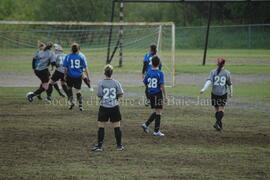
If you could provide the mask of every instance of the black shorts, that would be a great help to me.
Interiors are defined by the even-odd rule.
[[[221,96],[216,95],[212,93],[211,96],[212,106],[218,107],[219,106],[225,106],[227,102],[227,93]]]
[[[53,74],[51,78],[51,80],[55,82],[59,80],[60,79],[62,81],[64,81],[64,73],[60,72],[56,70]]]
[[[35,72],[36,76],[40,79],[42,83],[46,83],[49,82],[50,73],[48,69],[46,69],[39,71],[40,70],[35,70]]]
[[[77,78],[73,78],[69,76],[67,76],[66,82],[69,87],[74,87],[76,89],[81,89],[82,79],[81,77]]]
[[[149,97],[152,110],[153,109],[162,109],[163,107],[163,96],[161,90],[160,92],[153,94],[149,94]]]
[[[98,116],[98,121],[103,122],[108,122],[110,118],[110,122],[116,122],[121,121],[121,115],[119,106],[116,106],[112,108],[108,108],[101,106],[100,105]]]

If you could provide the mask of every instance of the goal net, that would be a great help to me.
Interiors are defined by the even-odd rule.
[[[17,56],[19,62],[21,55],[32,55],[37,49],[38,42],[51,42],[61,45],[66,53],[70,53],[70,46],[74,41],[80,44],[81,50],[86,56],[89,68],[91,73],[102,73],[103,67],[106,63],[109,36],[111,32],[111,39],[110,48],[111,54],[114,50],[119,39],[120,26],[123,28],[123,42],[122,46],[123,56],[123,67],[118,68],[119,50],[115,51],[114,57],[111,63],[115,68],[115,73],[124,76],[129,77],[130,81],[126,78],[128,86],[141,86],[141,73],[144,55],[149,52],[149,46],[152,44],[156,44],[158,48],[158,55],[162,61],[162,69],[165,74],[167,86],[174,86],[175,76],[174,78],[175,70],[175,54],[175,28],[174,23],[170,22],[159,23],[129,22],[120,23],[98,22],[36,22],[14,21],[0,21],[0,47],[2,50],[0,55],[6,54],[14,56]],[[24,62],[23,57],[20,64]]]

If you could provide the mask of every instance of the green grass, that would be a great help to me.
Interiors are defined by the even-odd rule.
[[[98,105],[85,105],[86,111],[81,112],[76,108],[70,112],[65,105],[55,105],[35,100],[32,104],[25,101],[25,93],[33,88],[0,88],[0,124],[0,141],[1,145],[0,152],[0,179],[131,179],[214,179],[269,179],[270,145],[270,139],[269,112],[255,110],[233,109],[229,107],[226,111],[224,121],[225,130],[221,133],[214,131],[212,125],[214,121],[212,107],[206,106],[201,107],[187,106],[166,106],[163,113],[161,124],[161,129],[167,136],[163,138],[157,138],[143,133],[139,127],[152,111],[142,105],[121,105],[123,119],[122,124],[123,140],[126,150],[122,152],[116,152],[113,128],[107,127],[103,153],[89,153],[87,149],[96,143],[96,122],[98,110]],[[90,94],[84,92],[84,101],[90,100]],[[57,98],[56,100],[64,101]]]
[[[187,73],[209,73],[210,70],[216,67],[213,60],[217,57],[225,57],[231,61],[227,63],[226,68],[230,70],[232,74],[270,74],[270,62],[267,62],[267,59],[270,59],[270,50],[242,50],[244,49],[236,50],[219,50],[215,49],[209,50],[208,61],[206,66],[201,65],[202,54],[202,50],[180,50],[182,49],[176,51],[176,74]],[[3,71],[15,71],[28,72],[32,71],[31,68],[31,59],[35,51],[31,49],[11,49],[13,50],[5,49],[0,55],[0,59],[1,63],[0,70]],[[129,60],[124,61],[123,68],[116,68],[115,71],[117,73],[140,73],[142,66],[142,59],[145,52],[141,52],[127,51],[125,57]],[[88,59],[89,67],[90,72],[95,73],[101,73],[105,63],[105,52],[104,52],[87,50],[83,51]],[[118,66],[117,57],[112,63],[115,67]],[[262,62],[257,64],[256,60],[265,60]],[[163,52],[164,56],[168,56],[168,52]],[[241,61],[237,62],[237,60],[245,60],[246,62]]]

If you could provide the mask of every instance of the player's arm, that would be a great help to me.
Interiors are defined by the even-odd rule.
[[[37,60],[35,57],[32,59],[32,69],[35,70],[36,66],[35,68],[35,64]]]
[[[122,98],[124,93],[123,88],[122,90],[122,85],[117,81],[116,85],[116,89],[117,93],[116,91],[117,95],[117,99]]]
[[[142,75],[142,80],[144,78],[148,64],[147,59],[147,55],[145,55],[144,58],[143,62]]]
[[[68,66],[67,56],[66,56],[63,63],[64,75],[64,80],[66,81],[67,76]]]
[[[231,98],[233,95],[233,88],[231,80],[230,73],[228,73],[227,82],[226,82],[229,88],[229,97]]]
[[[201,94],[205,92],[208,88],[211,84],[212,86],[212,78],[213,80],[212,76],[213,78],[213,74],[214,73],[210,72],[209,76],[204,85],[204,86],[200,91]]]
[[[101,80],[98,85],[97,95],[101,100],[103,96],[103,95],[102,91],[103,92]]]
[[[166,103],[168,99],[167,97],[167,93],[165,88],[165,84],[160,84],[160,86],[164,99]]]
[[[56,68],[56,57],[54,53],[53,52],[50,58],[51,70],[52,72],[54,69],[55,66]]]

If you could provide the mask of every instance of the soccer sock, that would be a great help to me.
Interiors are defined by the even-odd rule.
[[[149,126],[150,125],[153,120],[154,122],[154,120],[156,117],[156,113],[155,112],[151,114],[149,118],[145,124],[147,126]]]
[[[79,103],[79,105],[82,105],[82,97],[81,93],[77,93],[77,100]]]
[[[222,128],[222,119],[224,115],[224,112],[223,111],[219,111],[217,117],[218,115],[218,122],[221,128]]]
[[[49,84],[48,89],[46,91],[48,97],[50,97],[52,93],[53,90],[52,85],[53,84]]]
[[[68,100],[71,102],[69,103],[73,103],[73,95],[72,88],[68,89]]]
[[[155,127],[154,131],[157,132],[158,132],[160,128],[160,125],[161,115],[159,114],[156,115],[155,123]]]
[[[56,83],[53,85],[54,87],[60,95],[62,94],[57,83]]]
[[[122,135],[120,128],[121,127],[116,127],[115,129],[114,127],[115,136],[117,144],[117,146],[121,146],[122,145],[121,141]]]
[[[86,77],[83,79],[84,83],[89,87],[87,88],[91,88],[90,83],[89,83],[87,78]]]
[[[104,140],[105,132],[105,128],[101,128],[101,126],[98,130],[98,146],[101,147],[102,147],[103,142]]]
[[[64,85],[66,84],[62,85],[62,88],[68,97],[68,89],[66,85]]]
[[[44,90],[45,92],[45,90],[42,86],[41,84],[40,87],[34,92],[33,97],[36,96],[40,95]]]

